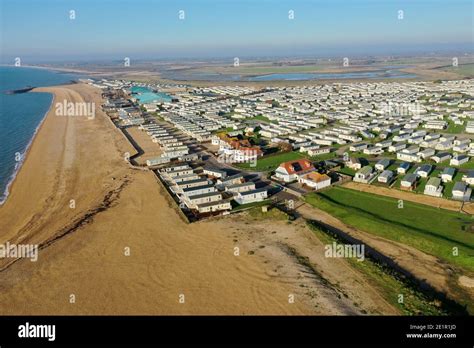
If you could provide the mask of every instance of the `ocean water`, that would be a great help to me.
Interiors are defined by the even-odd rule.
[[[48,93],[32,93],[8,94],[9,91],[32,87],[38,87],[65,84],[78,79],[78,75],[59,73],[42,69],[17,67],[0,67],[0,144],[1,148],[0,155],[0,204],[4,203],[8,195],[10,186],[22,164],[29,146],[52,102],[52,95]]]

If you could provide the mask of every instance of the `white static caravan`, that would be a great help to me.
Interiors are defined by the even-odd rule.
[[[162,157],[157,157],[147,160],[146,163],[148,167],[168,163],[170,162],[170,158],[161,156]]]

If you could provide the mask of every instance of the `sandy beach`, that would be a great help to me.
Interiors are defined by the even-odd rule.
[[[323,256],[323,245],[302,222],[289,225],[284,221],[251,221],[244,213],[188,225],[182,220],[152,173],[133,169],[122,159],[125,152],[135,153],[132,147],[101,110],[100,90],[84,84],[37,89],[33,92],[49,92],[55,94],[53,103],[65,100],[74,102],[93,101],[96,105],[96,118],[56,116],[52,107],[39,131],[12,188],[8,200],[0,209],[0,242],[40,244],[39,261],[3,259],[0,264],[0,314],[304,314],[398,314],[397,310],[385,301],[380,294],[342,259],[327,260]],[[309,273],[286,251],[289,246],[308,258],[318,268],[319,278]],[[235,255],[235,246],[240,249],[239,256]]]

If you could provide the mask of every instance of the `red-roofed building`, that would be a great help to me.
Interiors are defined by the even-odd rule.
[[[300,176],[315,170],[314,166],[312,164],[309,160],[305,159],[299,159],[301,160],[290,161],[282,163],[280,165],[276,170],[275,176],[279,179],[285,182],[291,182],[297,180]]]

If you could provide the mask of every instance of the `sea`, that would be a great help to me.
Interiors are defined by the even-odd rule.
[[[0,205],[4,203],[8,196],[10,187],[25,158],[29,147],[39,127],[51,105],[53,97],[51,93],[13,93],[11,92],[33,87],[43,87],[70,83],[84,77],[79,75],[52,71],[44,69],[21,67],[0,66],[0,187]]]

